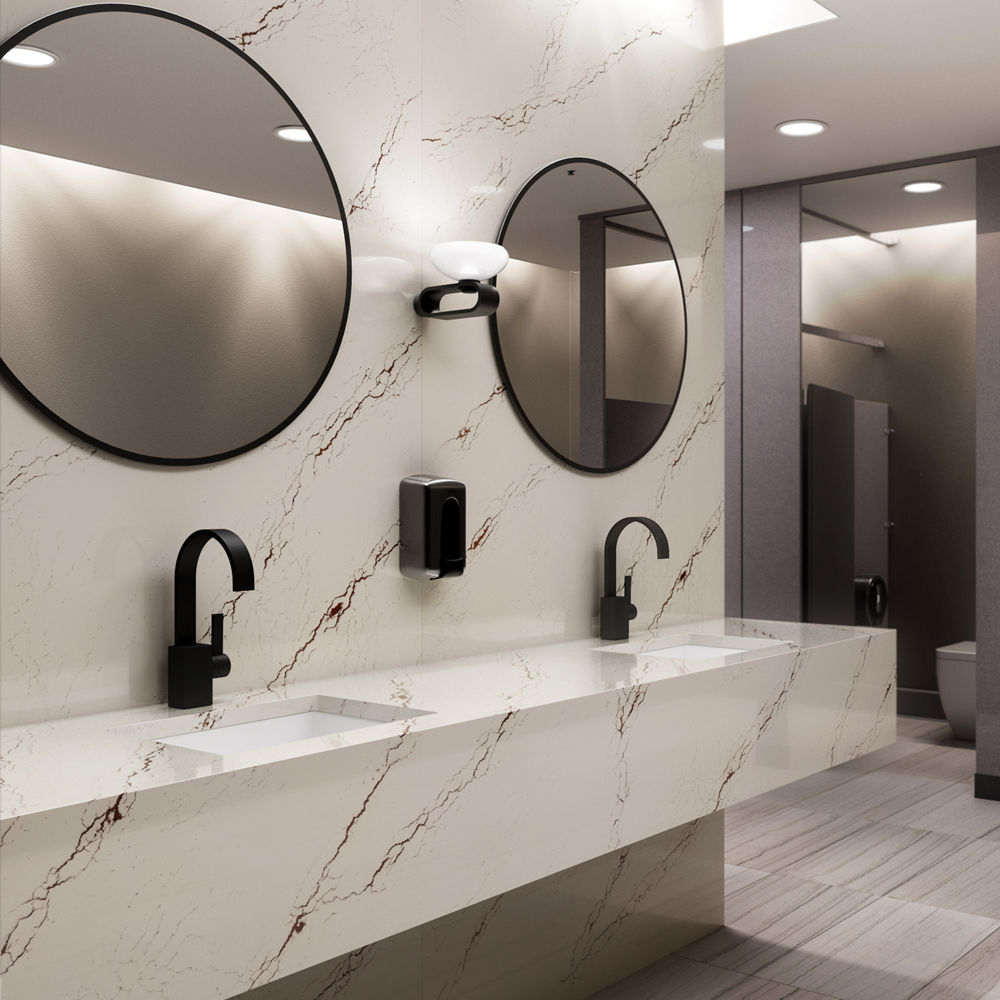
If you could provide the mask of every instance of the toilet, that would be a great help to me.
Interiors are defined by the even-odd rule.
[[[940,698],[945,715],[956,737],[961,740],[975,741],[976,689],[976,641],[964,641],[937,648],[936,653],[936,670]]]

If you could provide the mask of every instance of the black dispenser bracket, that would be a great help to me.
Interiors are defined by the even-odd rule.
[[[466,486],[454,480],[417,473],[401,480],[399,490],[400,512],[400,573],[410,578],[426,580],[461,575],[465,569],[466,536]]]

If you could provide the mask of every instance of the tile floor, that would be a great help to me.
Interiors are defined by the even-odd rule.
[[[1000,804],[973,798],[974,746],[953,740],[946,723],[900,718],[896,744],[726,811],[726,927],[596,995],[590,1000],[1000,1000]]]

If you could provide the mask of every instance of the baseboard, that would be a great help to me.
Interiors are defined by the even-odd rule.
[[[942,708],[938,692],[931,690],[901,688],[897,688],[897,713],[901,715],[914,716],[919,718],[944,719],[945,715]]]
[[[975,775],[974,793],[976,798],[1000,801],[1000,776],[983,774],[977,772]]]

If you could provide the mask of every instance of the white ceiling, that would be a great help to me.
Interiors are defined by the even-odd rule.
[[[28,69],[0,63],[0,143],[324,216],[339,218],[338,204],[322,161],[312,143],[284,143],[271,134],[274,127],[298,122],[287,102],[251,64],[207,34],[165,17],[151,16],[142,11],[98,10],[61,20],[37,30],[26,42],[58,54],[58,63],[47,69]]]
[[[726,188],[737,189],[1000,145],[1000,0],[821,0],[838,18],[733,45],[726,48]],[[794,140],[775,132],[776,123],[795,118],[820,119],[830,126],[825,134]]]

